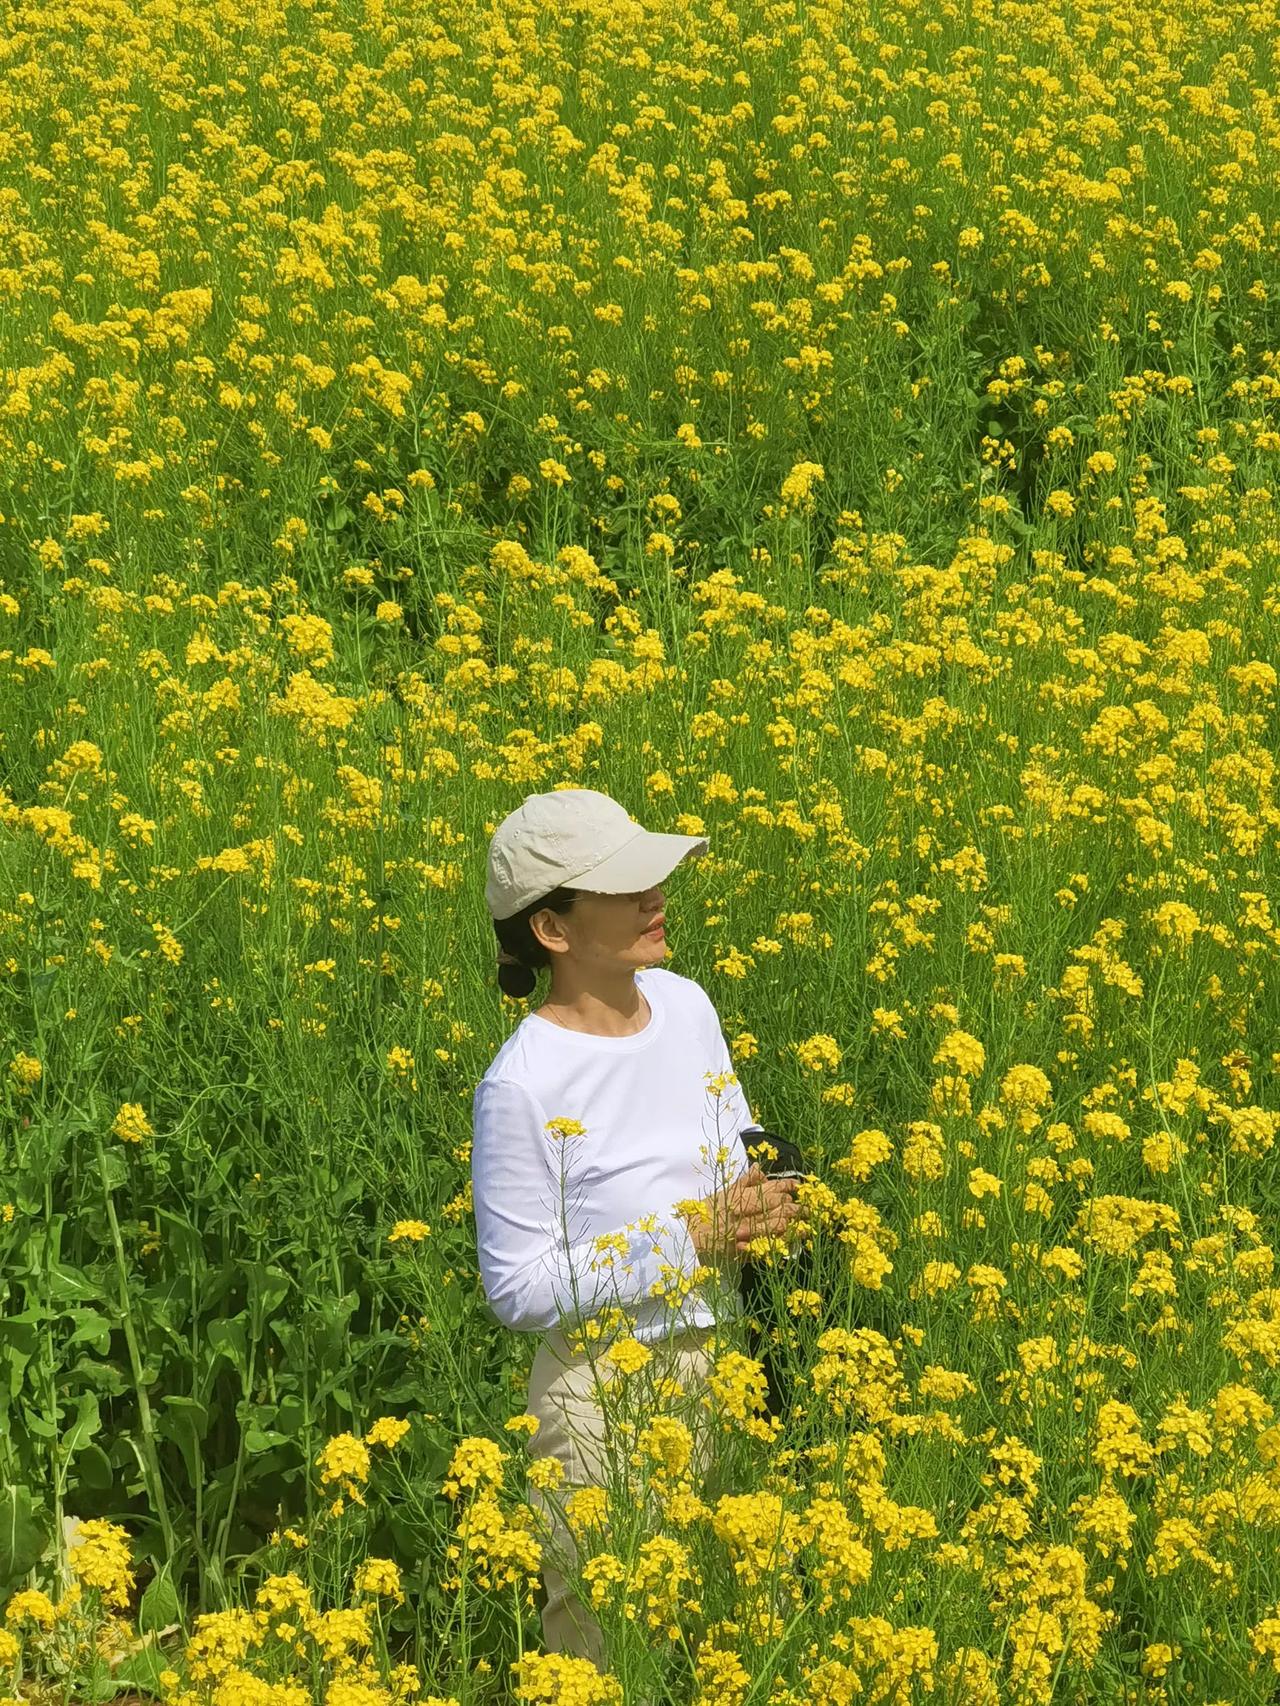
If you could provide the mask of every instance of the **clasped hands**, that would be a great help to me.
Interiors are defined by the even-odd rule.
[[[714,1265],[740,1260],[754,1241],[761,1238],[791,1238],[793,1223],[802,1210],[796,1200],[797,1179],[770,1177],[755,1163],[744,1173],[719,1191],[690,1205],[685,1217],[699,1262]]]

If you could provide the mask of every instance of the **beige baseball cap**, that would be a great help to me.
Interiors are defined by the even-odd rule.
[[[701,857],[709,849],[707,838],[649,831],[635,823],[623,806],[607,795],[594,790],[571,788],[530,796],[498,825],[489,844],[486,900],[493,919],[506,919],[562,885],[604,894],[638,893],[651,887],[668,875],[687,856]]]

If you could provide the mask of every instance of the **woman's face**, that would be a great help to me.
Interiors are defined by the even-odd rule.
[[[568,913],[556,914],[549,910],[533,915],[530,927],[551,953],[569,956],[582,965],[637,968],[660,962],[666,955],[667,943],[663,922],[665,902],[663,886],[657,885],[638,894],[610,895],[582,892]]]

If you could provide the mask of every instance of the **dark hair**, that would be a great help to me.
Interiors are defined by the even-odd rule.
[[[570,910],[580,891],[564,887],[557,888],[506,919],[492,921],[501,948],[518,958],[521,964],[499,963],[497,969],[498,984],[503,993],[515,999],[523,999],[532,994],[537,982],[537,971],[551,964],[550,954],[531,929],[530,921],[533,915],[546,907],[560,915]]]

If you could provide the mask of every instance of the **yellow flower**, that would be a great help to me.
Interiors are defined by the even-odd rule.
[[[909,1287],[909,1294],[914,1300],[922,1296],[932,1296],[953,1289],[961,1277],[961,1271],[955,1262],[932,1260],[923,1264],[919,1278]]]
[[[371,1557],[363,1561],[354,1574],[354,1586],[356,1594],[391,1597],[401,1604],[404,1600],[399,1569],[393,1561]]]
[[[503,1481],[503,1462],[500,1448],[496,1442],[483,1437],[470,1437],[462,1440],[455,1448],[442,1487],[446,1497],[456,1499],[465,1490],[477,1489],[489,1484],[495,1487],[501,1486]]]
[[[68,1551],[68,1563],[75,1577],[83,1586],[98,1588],[106,1604],[121,1607],[127,1604],[134,1577],[131,1570],[127,1531],[123,1527],[102,1519],[91,1519],[78,1525]]]
[[[794,1051],[801,1064],[811,1071],[834,1070],[839,1066],[843,1053],[834,1038],[826,1034],[815,1034],[806,1040],[794,1045]]]
[[[47,1595],[39,1590],[30,1589],[17,1592],[9,1600],[5,1610],[5,1621],[12,1625],[31,1620],[46,1629],[52,1627],[55,1620],[55,1609]]]
[[[153,1129],[149,1122],[141,1104],[125,1103],[120,1107],[110,1128],[113,1135],[125,1142],[141,1142],[144,1137],[154,1135]]]
[[[782,483],[779,493],[784,502],[790,505],[802,504],[810,498],[814,483],[825,481],[825,469],[817,463],[803,461],[795,464]]]
[[[1261,1620],[1249,1630],[1252,1647],[1261,1657],[1269,1660],[1273,1671],[1280,1672],[1280,1605],[1276,1605],[1270,1615]],[[1164,1675],[1164,1669],[1152,1670],[1152,1675]],[[1149,1654],[1155,1649],[1147,1648]]]
[[[289,1613],[300,1614],[304,1619],[314,1612],[310,1591],[297,1574],[293,1572],[268,1576],[257,1590],[254,1602],[255,1608],[272,1614]]]
[[[622,1684],[615,1677],[601,1673],[589,1659],[561,1653],[527,1653],[514,1664],[516,1683],[514,1691],[516,1700],[548,1706],[622,1706],[623,1698]]]
[[[356,1484],[367,1480],[371,1464],[366,1446],[349,1432],[345,1432],[330,1439],[315,1461],[321,1470],[321,1481],[324,1485],[341,1480],[347,1495],[362,1503]]]
[[[623,1337],[613,1342],[606,1353],[607,1357],[618,1370],[625,1375],[635,1373],[646,1365],[651,1359],[652,1354],[648,1346],[632,1337]]]
[[[722,1427],[738,1426],[744,1431],[766,1440],[773,1438],[776,1431],[775,1418],[763,1419],[767,1398],[767,1381],[763,1364],[736,1351],[727,1351],[718,1356],[706,1379],[709,1396],[702,1401],[714,1414]]]
[[[386,1689],[375,1684],[356,1681],[344,1676],[337,1676],[330,1681],[323,1696],[323,1706],[391,1706],[391,1697]]]
[[[513,1432],[523,1432],[531,1438],[538,1430],[541,1425],[539,1417],[527,1412],[510,1418],[504,1425],[504,1431]]]
[[[429,1236],[431,1229],[428,1224],[419,1220],[408,1219],[397,1221],[388,1235],[388,1242],[406,1241],[413,1242],[421,1242]]]
[[[972,1168],[968,1177],[968,1189],[971,1195],[979,1199],[986,1195],[997,1196],[1001,1193],[1002,1182],[999,1178],[980,1168]]]
[[[38,1058],[19,1051],[10,1060],[8,1070],[18,1087],[20,1093],[27,1094],[35,1084],[39,1082],[43,1074],[43,1067]]]
[[[834,1170],[861,1182],[868,1179],[873,1168],[890,1159],[893,1152],[893,1146],[886,1133],[878,1128],[866,1128],[855,1135],[851,1142],[851,1151],[849,1156],[834,1163]]]
[[[408,1432],[411,1424],[406,1420],[387,1416],[379,1419],[369,1428],[364,1438],[367,1445],[381,1446],[392,1450]]]
[[[1021,1064],[1010,1068],[1002,1078],[1000,1088],[1001,1099],[1011,1106],[1038,1109],[1052,1098],[1052,1085],[1043,1071],[1033,1065]]]
[[[1228,1110],[1225,1116],[1233,1151],[1252,1157],[1258,1157],[1271,1149],[1280,1126],[1280,1114],[1254,1105]]]
[[[1143,1674],[1156,1678],[1163,1677],[1172,1663],[1179,1649],[1166,1643],[1152,1643],[1145,1648],[1142,1663]]]
[[[571,1530],[577,1539],[594,1530],[604,1530],[607,1525],[607,1491],[602,1487],[591,1483],[578,1488],[565,1500],[565,1512]]]
[[[563,1483],[565,1476],[564,1464],[555,1456],[542,1456],[532,1460],[528,1469],[528,1478],[530,1485],[543,1490],[554,1490]]]
[[[981,1074],[985,1063],[985,1051],[980,1041],[969,1033],[959,1029],[953,1029],[943,1039],[933,1058],[933,1064],[954,1067],[957,1072],[969,1077],[976,1077]]]
[[[350,1648],[369,1647],[372,1637],[368,1609],[361,1607],[332,1609],[307,1619],[308,1632],[320,1648],[323,1657],[331,1662],[346,1660]]]
[[[1093,1461],[1106,1473],[1114,1472],[1124,1475],[1141,1475],[1153,1466],[1154,1458],[1153,1448],[1142,1438],[1140,1417],[1129,1405],[1113,1400],[1102,1404],[1095,1422],[1096,1438],[1093,1450]]]
[[[728,1550],[734,1571],[745,1588],[752,1589],[766,1576],[786,1571],[803,1540],[800,1522],[795,1513],[784,1510],[781,1499],[774,1493],[756,1492],[743,1495],[722,1495],[714,1506],[712,1530]]]
[[[185,1654],[191,1679],[195,1682],[222,1678],[252,1649],[259,1645],[267,1631],[267,1614],[236,1608],[225,1611],[197,1616],[194,1632],[186,1645]]]

